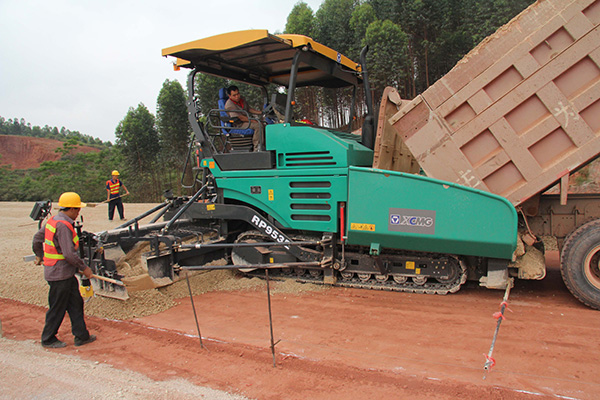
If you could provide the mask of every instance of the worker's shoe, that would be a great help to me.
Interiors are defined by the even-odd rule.
[[[66,347],[67,344],[57,339],[57,340],[50,343],[43,343],[42,341],[42,346],[45,348],[62,348]]]
[[[77,346],[81,346],[95,341],[96,340],[96,336],[94,335],[90,335],[87,340],[82,340],[76,337],[75,337],[74,341],[74,345]]]

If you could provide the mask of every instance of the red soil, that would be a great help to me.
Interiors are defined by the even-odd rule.
[[[200,348],[189,298],[181,300],[181,304],[163,313],[130,321],[110,321],[88,316],[88,326],[99,340],[82,348],[74,348],[67,319],[58,335],[70,345],[55,352],[70,354],[140,372],[157,381],[179,377],[194,383],[261,399],[538,399],[553,398],[596,399],[600,397],[600,380],[596,371],[600,353],[596,339],[600,324],[597,311],[585,308],[567,292],[556,268],[550,268],[544,281],[518,282],[511,293],[506,321],[502,323],[494,354],[497,364],[483,381],[484,354],[488,351],[496,323],[491,314],[498,310],[503,292],[469,286],[449,296],[420,295],[337,288],[298,295],[276,294],[272,296],[273,319],[275,340],[281,340],[276,347],[276,368],[269,349],[269,330],[266,295],[263,291],[212,292],[194,297],[205,349]],[[0,309],[5,336],[14,339],[38,339],[43,325],[45,308],[0,298]]]
[[[61,158],[61,154],[54,151],[58,148],[62,148],[64,142],[52,139],[20,136],[0,135],[0,165],[10,165],[12,170],[19,169],[24,169],[37,168],[45,161],[56,161]],[[71,150],[71,154],[80,153],[97,152],[101,150],[88,146],[77,146]]]

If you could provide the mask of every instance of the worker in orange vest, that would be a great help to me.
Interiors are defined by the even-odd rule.
[[[124,209],[122,199],[122,197],[129,194],[128,190],[123,183],[119,178],[120,174],[117,170],[113,170],[111,174],[111,178],[106,183],[107,196],[107,200],[105,200],[109,203],[108,212],[108,218],[111,222],[113,219],[115,208],[116,206],[121,220],[125,220],[124,213]],[[120,190],[121,186],[125,190],[125,194],[121,195]]]
[[[60,210],[58,214],[50,218],[45,225],[34,235],[32,248],[36,256],[36,264],[40,265],[43,261],[44,269],[44,276],[50,287],[48,297],[49,308],[47,312],[41,339],[42,346],[48,348],[61,348],[66,346],[65,342],[59,340],[56,336],[66,313],[69,314],[75,347],[96,341],[96,336],[89,333],[84,318],[84,303],[79,290],[79,284],[75,275],[78,271],[88,279],[92,277],[93,272],[90,267],[85,264],[78,254],[79,238],[74,227],[74,222],[82,207],[86,207],[77,193],[67,192],[61,195],[58,203]]]

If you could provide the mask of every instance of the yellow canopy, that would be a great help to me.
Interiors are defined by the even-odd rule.
[[[272,83],[284,86],[288,84],[294,56],[299,50],[305,52],[299,64],[296,86],[344,87],[360,83],[360,66],[342,54],[305,36],[299,35],[271,35],[265,30],[247,30],[218,35],[163,49],[161,55],[177,57],[176,65],[180,67],[194,68],[201,72],[258,85]]]

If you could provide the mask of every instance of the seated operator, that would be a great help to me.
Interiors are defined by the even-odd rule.
[[[249,107],[248,103],[244,99],[239,92],[239,88],[233,85],[227,88],[228,99],[225,105],[225,109],[228,110],[229,117],[236,117],[241,121],[234,124],[234,127],[239,127],[248,128],[248,117],[246,114],[239,112],[233,112],[236,110],[244,110],[249,114],[261,115],[260,111]],[[253,151],[258,151],[262,148],[263,140],[263,124],[260,122],[252,119],[250,122],[249,128],[254,130],[253,141]]]

